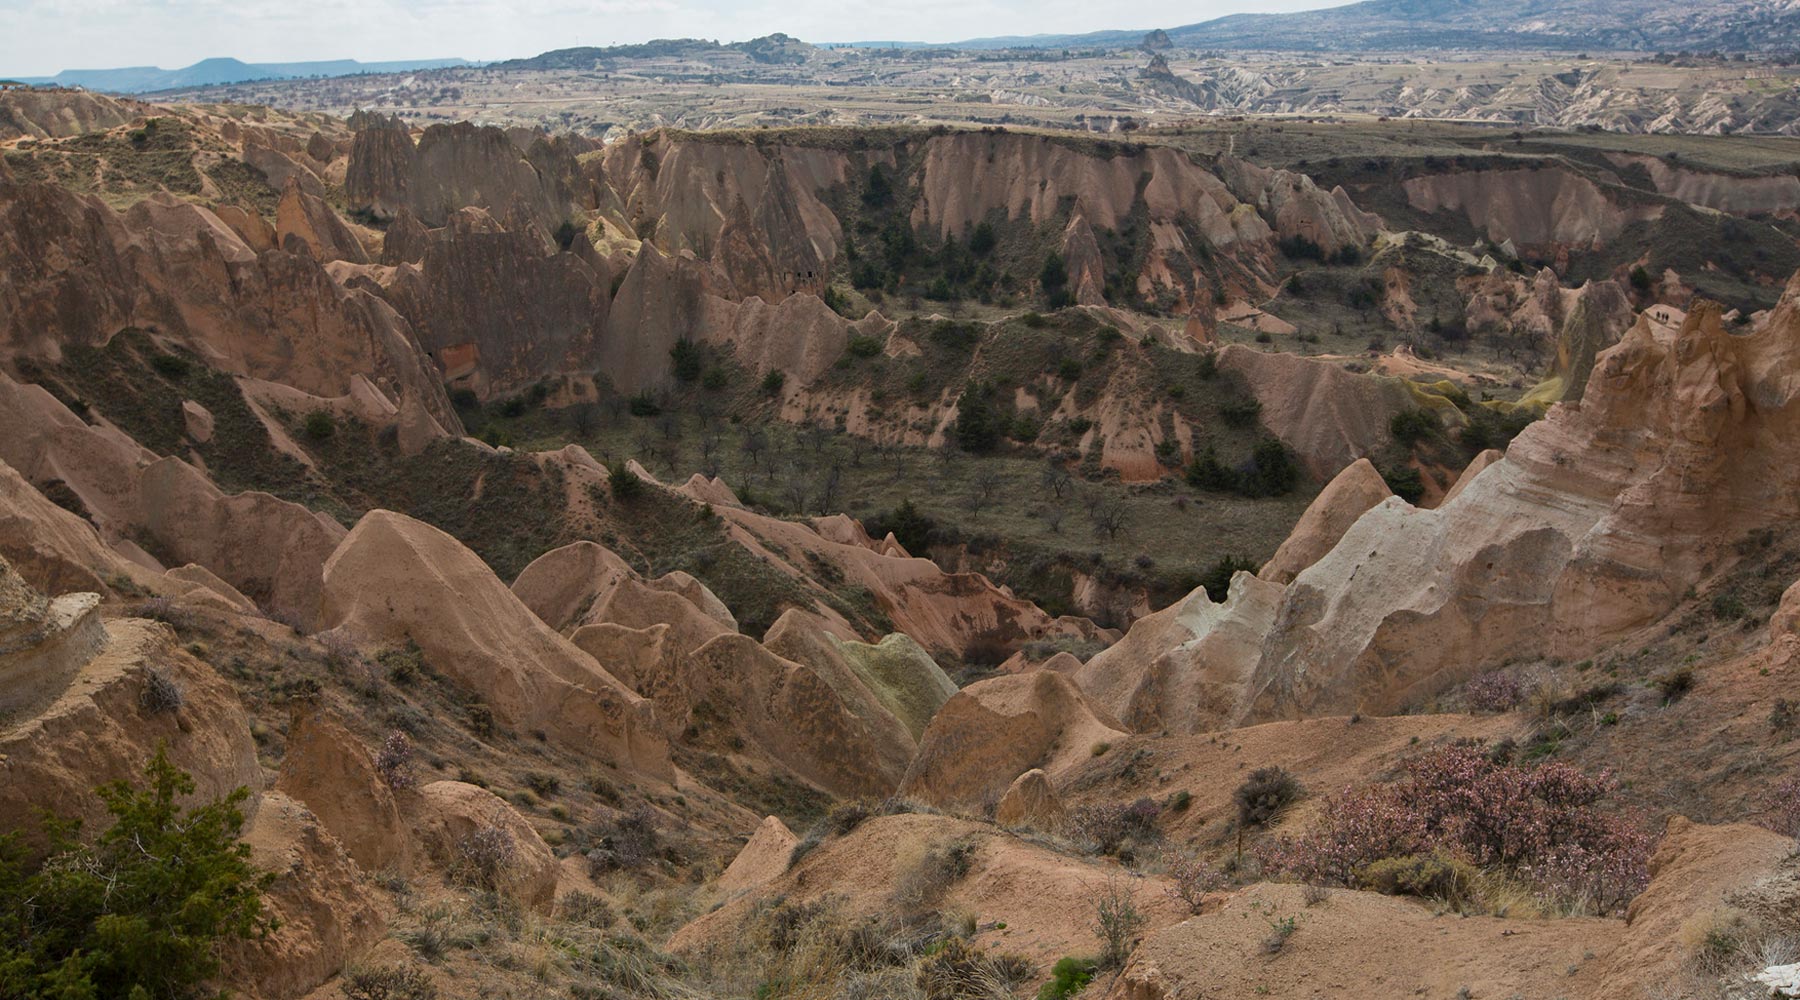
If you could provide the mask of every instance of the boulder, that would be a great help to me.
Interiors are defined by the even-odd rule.
[[[769,816],[762,823],[718,879],[717,884],[720,889],[730,892],[742,891],[766,885],[787,871],[793,850],[799,840],[779,817]]]
[[[181,408],[185,427],[188,437],[197,444],[204,444],[210,441],[213,435],[215,422],[212,414],[203,405],[191,400],[184,400]]]
[[[1063,818],[1065,810],[1047,775],[1042,769],[1034,768],[1016,778],[1003,795],[996,809],[995,820],[1000,826],[1009,828],[1026,827],[1047,831],[1057,829]]]
[[[467,858],[465,848],[472,834],[492,838],[511,847],[497,875],[495,888],[525,906],[547,914],[553,906],[559,868],[556,857],[529,823],[502,799],[487,790],[460,781],[438,781],[423,785],[416,794],[408,797],[408,817],[414,836],[440,867],[453,875],[466,875]]]
[[[901,794],[942,808],[983,809],[996,804],[1016,775],[1037,767],[1053,774],[1090,756],[1095,746],[1125,737],[1124,728],[1062,673],[1037,671],[986,679],[965,688],[943,705],[926,729],[918,752],[901,785]]]
[[[407,869],[409,840],[393,793],[359,740],[338,722],[320,711],[297,711],[290,725],[282,765],[275,789],[306,805],[366,872],[388,869]]]
[[[269,936],[227,944],[222,951],[226,982],[265,1000],[295,1000],[313,993],[386,936],[389,904],[382,893],[308,807],[277,790],[266,794],[243,840],[250,848],[250,864],[277,877],[263,896],[264,914],[278,922]]]

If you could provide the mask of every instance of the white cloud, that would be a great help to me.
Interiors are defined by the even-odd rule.
[[[951,41],[959,38],[1174,26],[1247,9],[1294,9],[1321,5],[1307,0],[1146,0],[1121,8],[1067,0],[577,0],[0,0],[0,75],[48,76],[62,69],[152,64],[172,68],[219,55],[257,62],[350,58],[369,60],[458,56],[481,60],[517,57],[573,45],[605,45],[681,36],[737,40],[780,31],[811,41],[889,40]]]

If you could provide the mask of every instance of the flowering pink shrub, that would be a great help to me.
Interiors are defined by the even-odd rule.
[[[1794,776],[1779,782],[1764,799],[1765,817],[1762,825],[1776,832],[1787,836],[1800,838],[1800,776]]]
[[[1200,914],[1204,897],[1225,887],[1228,881],[1224,873],[1202,860],[1175,855],[1165,857],[1165,872],[1171,883],[1165,890],[1170,899],[1186,907],[1190,913]]]
[[[1467,682],[1464,689],[1470,708],[1483,712],[1506,712],[1517,706],[1524,698],[1523,687],[1517,677],[1504,671],[1493,671],[1478,676]]]
[[[1327,799],[1314,828],[1295,840],[1284,839],[1259,851],[1265,871],[1288,873],[1308,883],[1352,885],[1356,868],[1369,861],[1418,853],[1428,840],[1423,822],[1387,787],[1377,786],[1355,791],[1348,789],[1340,796]]]
[[[397,790],[413,787],[417,780],[413,773],[414,748],[406,734],[398,729],[389,733],[374,760],[376,770],[390,787]]]
[[[1352,791],[1327,801],[1316,826],[1298,839],[1285,840],[1263,851],[1264,867],[1315,882],[1353,884],[1357,867],[1375,860],[1439,851],[1482,867],[1499,869],[1533,884],[1545,895],[1608,913],[1620,907],[1645,886],[1653,838],[1628,818],[1601,810],[1600,804],[1617,786],[1609,772],[1591,776],[1560,762],[1531,765],[1496,759],[1477,744],[1457,744],[1417,756],[1403,764],[1404,776],[1395,783]]]

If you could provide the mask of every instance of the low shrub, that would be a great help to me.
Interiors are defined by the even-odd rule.
[[[172,713],[179,711],[185,703],[185,696],[181,687],[163,670],[153,667],[146,670],[143,687],[139,693],[140,706],[150,714]]]
[[[1068,1000],[1080,994],[1094,978],[1099,964],[1093,959],[1067,956],[1060,959],[1053,965],[1050,980],[1041,986],[1037,995],[1037,1000]]]
[[[458,841],[450,873],[454,880],[471,887],[491,891],[500,891],[510,881],[517,854],[517,844],[510,830],[493,822],[478,826]]]
[[[1457,906],[1472,896],[1478,872],[1472,865],[1441,852],[1428,854],[1382,859],[1366,863],[1355,870],[1354,879],[1358,886],[1388,895],[1401,895],[1440,900]]]
[[[925,1000],[969,1000],[980,997],[1010,996],[1036,976],[1035,968],[1029,960],[1013,955],[991,955],[960,938],[951,938],[919,964],[915,984]]]
[[[787,865],[790,870],[800,863],[805,857],[822,844],[825,838],[823,831],[814,830],[798,841],[790,852]]]
[[[1141,798],[1132,803],[1103,803],[1078,807],[1069,813],[1065,825],[1065,834],[1092,853],[1116,854],[1127,844],[1152,840],[1156,837],[1155,823],[1162,809],[1153,799]]]
[[[1260,827],[1268,825],[1279,813],[1300,796],[1302,788],[1299,782],[1290,772],[1279,766],[1270,766],[1254,770],[1233,794],[1240,825],[1248,827]]]
[[[1800,838],[1800,776],[1791,776],[1776,784],[1763,799],[1764,815],[1761,825],[1786,836]]]
[[[167,353],[156,353],[151,358],[151,367],[161,375],[171,380],[176,381],[184,380],[190,374],[192,366],[188,360],[178,355]]]
[[[374,764],[378,773],[389,787],[396,790],[411,788],[416,784],[416,777],[413,772],[415,753],[413,745],[407,735],[398,729],[389,732],[374,759]]]
[[[1696,678],[1693,669],[1689,667],[1681,667],[1657,678],[1654,683],[1661,695],[1665,705],[1678,701],[1694,688]]]
[[[1231,579],[1240,571],[1245,571],[1255,574],[1259,568],[1259,564],[1232,554],[1227,554],[1214,563],[1199,580],[1199,584],[1206,592],[1209,599],[1216,603],[1224,602],[1228,596]]]
[[[340,986],[347,1000],[435,1000],[439,993],[427,973],[412,964],[353,970],[346,973]]]
[[[1390,433],[1394,440],[1410,448],[1438,432],[1440,425],[1436,418],[1427,411],[1417,408],[1404,410],[1394,415],[1390,421]]]
[[[1509,711],[1519,705],[1524,699],[1524,690],[1517,676],[1505,671],[1494,671],[1477,676],[1465,685],[1465,692],[1470,708],[1476,711],[1497,713]]]
[[[305,436],[316,442],[321,442],[329,439],[336,434],[336,419],[329,410],[313,410],[305,417],[302,428]]]
[[[865,800],[852,800],[839,803],[833,806],[824,819],[824,825],[832,835],[844,836],[856,829],[860,824],[874,814],[878,807]]]
[[[603,930],[613,925],[618,918],[607,901],[599,896],[578,890],[565,893],[556,899],[557,912],[563,920]]]
[[[661,837],[654,812],[647,806],[640,806],[627,811],[616,811],[609,817],[597,823],[587,832],[585,856],[594,874],[615,870],[635,870],[655,861],[661,854]]]
[[[644,488],[642,480],[627,468],[624,462],[620,462],[608,472],[608,490],[615,501],[627,502],[641,495]]]
[[[1094,930],[1101,943],[1101,953],[1096,961],[1101,969],[1117,969],[1123,967],[1135,944],[1138,934],[1148,922],[1148,918],[1138,904],[1134,886],[1129,882],[1116,876],[1110,878],[1097,895],[1095,904]]]
[[[965,840],[931,847],[897,876],[892,896],[895,908],[903,913],[917,912],[933,905],[956,883],[968,875],[971,869],[976,848],[974,843]]]

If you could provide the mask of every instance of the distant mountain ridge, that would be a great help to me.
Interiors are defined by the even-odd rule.
[[[340,76],[362,73],[388,73],[473,65],[461,58],[364,62],[351,59],[278,63],[247,63],[234,58],[207,58],[184,68],[170,70],[152,66],[103,69],[66,70],[50,77],[23,77],[15,79],[28,84],[65,86],[119,93],[143,93],[162,90],[236,83],[256,80]]]
[[[724,52],[742,52],[755,62],[771,64],[795,64],[804,62],[816,47],[785,34],[778,32],[742,42],[725,43],[693,38],[657,39],[644,43],[602,47],[584,46],[548,51],[533,57],[492,63],[491,68],[506,70],[591,70],[601,67],[608,60],[681,56],[703,57]]]
[[[1346,6],[1285,14],[1240,14],[1167,30],[1173,44],[1191,47],[1295,49],[1343,52],[1444,48],[1624,51],[1776,51],[1800,48],[1800,8],[1787,0],[1418,0],[1367,0]]]
[[[1165,29],[1170,44],[1186,48],[1347,53],[1460,49],[1483,50],[1761,52],[1800,50],[1800,5],[1788,0],[1369,0],[1342,6],[1288,13],[1246,13]],[[1046,48],[1135,45],[1147,37],[1144,29],[1064,34],[975,38],[933,47],[969,49]],[[910,43],[855,43],[905,46]]]

